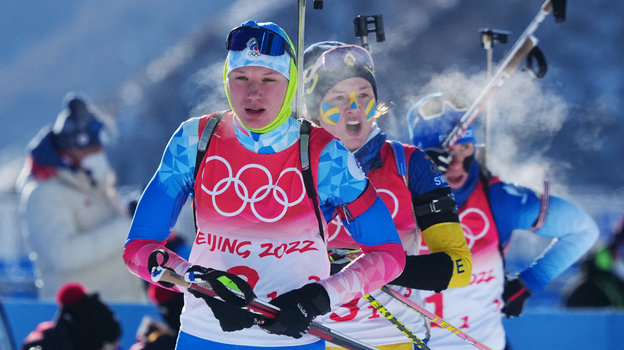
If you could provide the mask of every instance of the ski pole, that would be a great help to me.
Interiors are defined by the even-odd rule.
[[[305,21],[305,12],[306,0],[298,0],[298,31],[297,52],[297,56],[296,60],[297,64],[297,85],[295,97],[296,99],[296,110],[297,118],[303,118],[303,76],[304,54],[304,43]]]
[[[310,326],[309,333],[320,338],[350,350],[376,350],[375,348],[367,344],[361,342],[346,335],[331,329],[313,321]],[[183,277],[172,270],[160,266],[152,267],[151,274],[153,282],[167,282],[190,289],[192,289],[205,295],[213,297],[218,297],[217,293],[213,291],[209,284],[204,282],[200,284],[188,282]],[[246,306],[249,310],[257,313],[268,319],[274,319],[280,310],[275,306],[267,302],[256,299],[254,299],[250,304]]]
[[[482,46],[486,51],[486,57],[487,79],[491,79],[493,67],[493,56],[494,44],[499,43],[504,44],[508,42],[509,32],[505,31],[487,28],[484,28],[479,31]],[[492,104],[488,103],[486,107],[485,116],[485,128],[484,147],[482,148],[478,159],[483,166],[487,167],[487,155],[486,153],[488,149],[490,137],[490,125],[492,110]]]
[[[443,319],[435,314],[429,311],[410,300],[386,285],[381,288],[382,291],[388,294],[412,309],[429,319],[436,324],[461,338],[465,341],[473,345],[477,348],[483,350],[491,350],[491,349],[474,338],[463,332],[456,327],[453,326]]]
[[[431,349],[401,322],[392,315],[382,304],[369,294],[363,296],[366,300],[388,320],[413,342],[418,349],[429,350]]]
[[[443,141],[441,147],[445,150],[449,151],[487,104],[489,100],[498,89],[517,67],[520,63],[529,53],[537,43],[537,39],[532,35],[543,21],[547,15],[553,12],[557,22],[562,22],[565,17],[565,4],[566,0],[546,0],[541,7],[540,10],[524,31],[520,36],[502,62],[496,72],[479,95],[462,116],[459,121]]]

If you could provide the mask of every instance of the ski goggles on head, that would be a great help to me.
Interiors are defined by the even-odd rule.
[[[233,29],[228,35],[226,42],[226,50],[241,51],[247,48],[250,40],[253,38],[256,42],[256,49],[262,54],[272,56],[280,56],[287,52],[296,62],[296,56],[288,41],[276,32],[264,28],[248,26],[241,26]]]
[[[316,61],[305,73],[306,80],[316,74],[325,71],[331,71],[348,66],[363,66],[372,73],[374,72],[374,65],[372,57],[366,49],[356,45],[344,45],[335,47],[324,52]]]
[[[452,108],[452,110],[459,111],[464,111],[467,107],[464,102],[458,100],[452,96],[448,96],[441,93],[432,93],[417,102],[417,113],[424,119],[432,119],[440,116],[447,111],[445,108],[445,104]]]
[[[439,147],[448,134],[459,121],[466,110],[462,100],[456,96],[440,93],[438,92],[427,95],[412,106],[407,113],[408,127],[408,131],[413,143],[420,148],[425,149],[431,147]],[[464,132],[456,144],[471,142],[475,143],[475,133],[473,125],[470,125]]]

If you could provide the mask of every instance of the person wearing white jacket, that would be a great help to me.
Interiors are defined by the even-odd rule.
[[[65,107],[59,114],[53,127],[45,127],[28,146],[29,153],[17,185],[20,192],[20,217],[25,241],[36,257],[38,295],[42,299],[53,299],[59,287],[68,281],[83,283],[88,289],[98,291],[104,301],[145,301],[145,295],[141,280],[128,274],[121,257],[123,240],[130,226],[131,218],[119,199],[115,184],[115,174],[108,162],[102,143],[105,130],[104,125],[92,112],[82,98],[70,93],[65,99]]]

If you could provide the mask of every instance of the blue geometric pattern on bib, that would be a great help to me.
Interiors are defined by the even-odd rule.
[[[168,181],[177,181],[179,174],[193,174],[195,166],[195,158],[197,153],[198,133],[199,118],[192,118],[180,126],[171,139],[162,160],[158,173],[159,181],[168,189],[174,189],[180,186],[168,186]],[[167,194],[174,198],[177,193],[169,193],[168,190]],[[178,176],[171,177],[173,174]]]
[[[367,181],[362,181],[365,177],[365,175],[354,158],[353,154],[346,149],[342,143],[337,140],[332,140],[322,151],[319,159],[318,180],[318,192],[321,202],[325,202],[335,206],[343,205],[358,198],[365,188]]]
[[[242,131],[235,121],[234,129],[237,138],[242,145],[247,149],[255,153],[262,154],[273,154],[284,150],[294,144],[299,138],[299,132],[300,124],[294,118],[288,118],[286,122],[270,131],[262,134],[255,133],[247,131],[248,135]]]

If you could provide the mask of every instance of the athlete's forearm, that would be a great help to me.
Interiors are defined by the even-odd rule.
[[[556,238],[553,243],[548,247],[540,258],[535,260],[533,264],[520,274],[522,281],[533,292],[541,291],[553,279],[579,259],[593,246],[599,234],[598,226],[589,215],[575,205],[558,197],[551,196],[550,200],[549,209],[544,226],[534,233],[544,236]]]
[[[336,305],[342,304],[378,289],[398,276],[405,266],[405,254],[398,233],[387,208],[379,197],[375,195],[373,203],[365,211],[350,219],[343,218],[343,223],[347,228],[355,242],[360,246],[363,254],[341,271],[322,282],[328,291],[332,303]],[[374,191],[374,187],[370,186],[367,191]],[[365,196],[360,199],[369,197]]]
[[[129,271],[134,274],[151,283],[152,283],[150,272],[148,268],[149,257],[152,252],[159,249],[165,250],[168,254],[169,258],[167,262],[163,265],[173,270],[182,276],[191,265],[190,263],[171,250],[165,247],[165,242],[161,242],[152,240],[138,239],[128,242],[124,248],[123,259],[127,266]],[[173,288],[177,291],[177,286]]]
[[[333,305],[340,305],[362,296],[380,288],[400,274],[405,264],[405,255],[402,245],[398,243],[389,243],[377,246],[362,246],[363,254],[346,267],[336,274],[320,282],[326,289]]]

